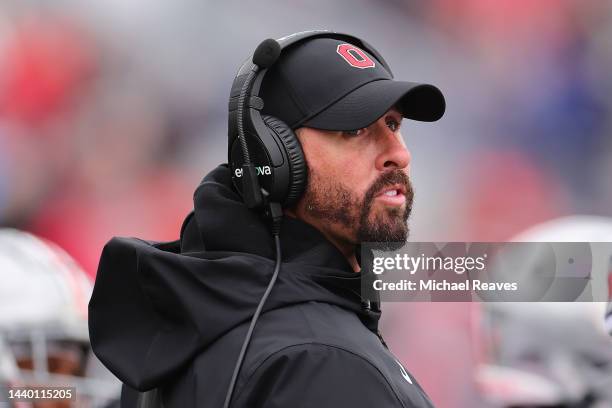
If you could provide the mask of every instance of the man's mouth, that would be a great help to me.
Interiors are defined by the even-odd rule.
[[[376,199],[382,202],[387,205],[394,206],[399,206],[403,205],[406,201],[406,190],[405,186],[399,184],[394,185],[383,188],[376,196]]]

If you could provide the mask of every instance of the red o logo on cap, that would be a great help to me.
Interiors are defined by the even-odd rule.
[[[349,64],[354,67],[362,69],[367,68],[371,68],[375,67],[375,63],[371,58],[367,56],[365,52],[353,45],[345,43],[338,45],[337,49],[337,53]]]

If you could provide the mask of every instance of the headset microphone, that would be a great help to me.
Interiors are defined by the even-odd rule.
[[[247,93],[251,88],[252,82],[259,70],[266,69],[272,65],[280,56],[281,48],[278,42],[273,39],[265,39],[256,49],[252,57],[253,65],[241,89],[238,101],[237,116],[237,120],[238,132],[244,161],[242,167],[243,171],[242,178],[242,191],[244,200],[248,208],[260,208],[264,203],[264,196],[259,185],[257,171],[251,160],[246,140],[244,129],[244,107]],[[249,101],[249,108],[253,105],[260,101]]]
[[[277,60],[280,55],[281,49],[280,44],[276,40],[272,39],[267,39],[261,42],[256,49],[253,55],[252,61],[256,65],[261,69],[265,69],[270,67]]]

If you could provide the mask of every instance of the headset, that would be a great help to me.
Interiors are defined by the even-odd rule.
[[[276,248],[276,261],[274,271],[268,286],[257,307],[244,340],[225,398],[224,408],[228,408],[231,402],[235,384],[255,326],[262,309],[274,285],[280,269],[281,261],[280,238],[280,225],[283,215],[282,208],[291,206],[299,199],[303,192],[307,181],[307,166],[300,143],[292,129],[281,120],[272,116],[260,114],[265,105],[259,92],[266,73],[286,49],[296,44],[316,38],[330,38],[346,41],[368,51],[372,55],[391,73],[389,66],[379,53],[371,46],[364,41],[354,36],[325,30],[317,30],[296,33],[277,40],[267,39],[260,43],[251,57],[244,62],[234,79],[230,93],[228,123],[228,158],[234,186],[243,199],[247,207],[256,211],[262,211],[272,219],[272,231]]]
[[[260,114],[265,104],[259,94],[262,83],[267,71],[286,50],[299,43],[317,38],[331,38],[345,41],[363,48],[373,56],[391,73],[390,69],[380,54],[371,46],[364,41],[351,35],[322,30],[296,33],[277,40],[269,39],[263,41],[256,49],[252,57],[244,62],[234,79],[230,94],[228,122],[228,159],[232,173],[233,184],[249,208],[256,209],[265,208],[267,202],[277,202],[283,207],[289,207],[297,201],[303,192],[307,179],[307,168],[301,146],[293,130],[281,120],[272,116]]]

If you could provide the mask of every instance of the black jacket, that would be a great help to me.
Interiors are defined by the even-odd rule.
[[[180,241],[158,244],[136,239],[114,238],[104,248],[89,309],[91,344],[96,355],[124,384],[124,406],[135,406],[130,389],[142,391],[156,388],[165,408],[222,407],[229,381],[251,317],[271,277],[275,254],[273,241],[266,222],[244,206],[231,186],[230,170],[222,164],[205,178],[194,194],[194,211],[184,222]],[[377,330],[380,313],[364,307],[360,294],[361,274],[355,273],[341,253],[314,228],[298,220],[285,217],[281,231],[283,261],[279,277],[259,319],[234,392],[231,407],[365,407],[432,407],[431,402],[412,376],[408,374],[384,344]]]

